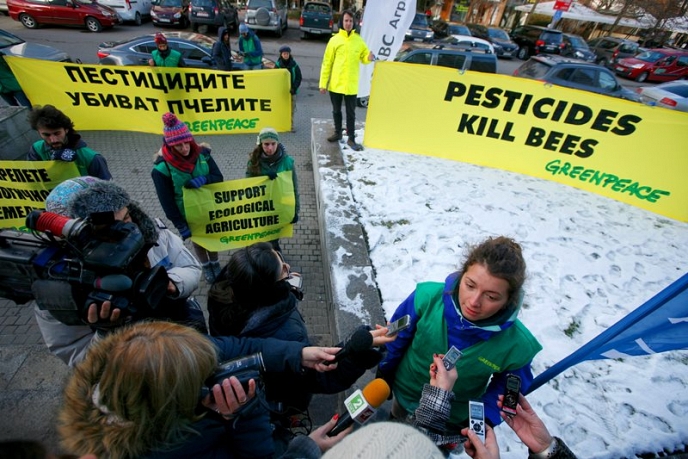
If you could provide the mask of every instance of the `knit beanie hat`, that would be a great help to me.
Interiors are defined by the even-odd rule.
[[[67,205],[69,217],[87,219],[92,213],[105,212],[116,212],[124,207],[128,208],[130,218],[139,228],[144,237],[146,243],[153,244],[157,242],[158,236],[157,226],[153,221],[139,206],[136,202],[131,200],[129,194],[122,188],[111,181],[96,180],[89,186],[75,192]]]
[[[193,136],[185,123],[180,121],[173,113],[168,112],[163,115],[162,119],[164,124],[163,133],[166,144],[170,146],[188,142],[193,142]]]
[[[168,42],[167,38],[161,33],[159,32],[155,34],[154,41],[157,44],[155,45],[163,44],[167,44]]]
[[[56,186],[50,193],[46,199],[46,209],[47,211],[71,218],[75,217],[69,213],[69,203],[76,192],[86,188],[97,182],[102,180],[98,178],[89,176],[84,176],[66,180]]]
[[[274,128],[266,127],[261,130],[257,138],[257,144],[259,145],[263,142],[269,139],[272,139],[279,143],[279,136],[277,132]]]
[[[239,27],[239,32],[240,34],[247,33],[249,32],[249,28],[245,23],[241,23]]]
[[[291,54],[291,48],[289,46],[285,45],[284,45],[279,48],[279,54],[284,53],[282,52],[287,52]]]
[[[322,456],[323,459],[347,459],[351,458],[364,459],[443,459],[444,455],[426,435],[411,426],[397,422],[374,422],[358,429],[349,435]]]

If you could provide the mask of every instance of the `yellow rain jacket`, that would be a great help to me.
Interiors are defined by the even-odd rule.
[[[370,52],[362,37],[353,30],[349,33],[341,28],[338,33],[332,36],[327,45],[323,59],[320,76],[319,88],[325,88],[332,92],[340,93],[346,95],[356,95],[358,91],[359,71],[359,63],[367,64],[371,62],[368,58]]]

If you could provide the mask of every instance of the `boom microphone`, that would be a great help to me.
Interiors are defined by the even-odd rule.
[[[328,365],[336,363],[342,360],[351,353],[355,353],[364,351],[372,347],[373,343],[373,338],[371,333],[363,327],[354,332],[341,350],[336,353],[333,360],[323,362],[323,364]]]
[[[375,413],[377,409],[389,396],[391,389],[384,379],[378,378],[366,385],[363,391],[357,390],[345,400],[345,406],[347,411],[338,421],[334,428],[326,434],[331,437],[338,435],[354,423],[363,424],[369,420]]]

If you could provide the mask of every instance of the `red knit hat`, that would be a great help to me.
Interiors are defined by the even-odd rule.
[[[157,45],[162,44],[166,44],[168,43],[167,38],[161,33],[159,32],[155,34],[154,41],[156,44]]]
[[[193,142],[193,137],[189,129],[185,123],[180,121],[173,113],[167,112],[162,117],[164,125],[163,133],[166,144],[170,146],[188,142]]]

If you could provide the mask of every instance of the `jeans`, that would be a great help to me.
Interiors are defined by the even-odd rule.
[[[342,100],[344,101],[346,110],[346,121],[347,135],[351,141],[355,141],[355,112],[357,95],[346,95],[339,93],[329,92],[333,108],[333,116],[335,127],[335,132],[341,132],[342,126],[342,112],[341,108]]]

